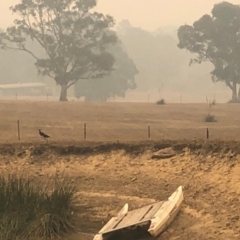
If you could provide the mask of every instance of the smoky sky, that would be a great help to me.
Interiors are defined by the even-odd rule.
[[[128,19],[132,24],[137,27],[141,27],[148,30],[154,30],[160,27],[167,26],[177,26],[181,25],[185,23],[190,24],[202,16],[202,15],[210,12],[214,4],[222,2],[218,0],[150,0],[98,0],[98,5],[97,10],[103,12],[103,13],[112,15],[116,19],[117,23],[124,19]],[[15,18],[9,10],[9,7],[16,4],[20,2],[20,0],[0,0],[0,12],[1,18],[0,27],[4,28],[8,26],[12,21]],[[236,4],[240,4],[239,0],[230,0],[231,3]]]

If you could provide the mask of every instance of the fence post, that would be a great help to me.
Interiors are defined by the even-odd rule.
[[[21,121],[17,120],[17,124],[18,138],[19,142],[21,138],[20,135],[20,122]]]
[[[151,137],[151,132],[150,125],[148,125],[148,139],[152,138]]]
[[[207,129],[206,134],[207,139],[209,139],[209,129],[207,127],[206,131]]]
[[[84,140],[86,140],[87,136],[86,127],[86,123],[84,123]]]

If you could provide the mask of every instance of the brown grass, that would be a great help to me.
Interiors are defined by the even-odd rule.
[[[83,123],[87,122],[87,140],[92,141],[141,141],[147,139],[147,126],[151,125],[151,137],[153,140],[170,139],[182,139],[205,138],[206,130],[207,126],[210,130],[210,138],[227,140],[228,139],[239,139],[240,131],[239,125],[240,111],[240,104],[220,104],[213,106],[211,112],[219,121],[215,123],[205,123],[204,118],[209,110],[207,104],[170,104],[162,106],[154,104],[118,103],[93,103],[69,102],[65,103],[53,102],[2,101],[0,104],[0,142],[17,142],[17,120],[20,119],[21,131],[21,142],[40,142],[41,140],[37,131],[40,128],[51,136],[51,141],[58,142],[74,142],[83,140]]]

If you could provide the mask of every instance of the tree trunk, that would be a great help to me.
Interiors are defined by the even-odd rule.
[[[59,101],[68,101],[67,98],[67,88],[68,90],[67,85],[63,84],[65,85],[61,85],[61,92],[60,96]]]
[[[232,101],[235,102],[237,101],[237,84],[234,82],[233,81],[232,88]]]

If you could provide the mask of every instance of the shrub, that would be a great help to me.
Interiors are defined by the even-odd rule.
[[[30,179],[10,175],[6,178],[0,176],[0,239],[4,240],[27,239],[52,239],[74,231],[75,231],[75,223],[76,217],[73,213],[77,211],[75,197],[76,189],[71,182],[66,180],[67,179],[60,180],[56,178],[45,187],[38,183],[38,187],[33,185]]]
[[[229,99],[228,103],[240,103],[240,99],[238,99],[232,100],[234,99],[230,100]]]
[[[205,117],[204,121],[207,122],[217,122],[217,121],[214,115],[209,114]]]
[[[166,103],[164,99],[160,99],[162,100],[157,101],[157,105],[165,105]]]

